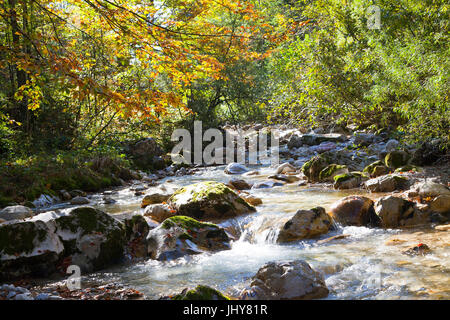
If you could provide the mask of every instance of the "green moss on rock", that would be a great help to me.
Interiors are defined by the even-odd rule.
[[[217,290],[207,286],[202,285],[198,285],[195,289],[187,290],[183,291],[182,293],[172,297],[172,300],[229,300],[231,299],[227,297]]]
[[[347,169],[347,166],[344,165],[332,164],[330,165],[329,165],[320,172],[319,176],[319,180],[321,181],[326,180],[326,179],[331,177],[336,174],[336,172],[340,171],[341,170]]]
[[[389,153],[388,153],[385,158],[385,165],[390,168],[394,168],[394,169],[407,165],[408,159],[408,154],[404,151],[394,151]]]
[[[161,227],[165,229],[169,229],[176,226],[177,225],[185,229],[190,230],[195,229],[197,230],[203,228],[210,227],[215,228],[219,228],[216,224],[201,222],[189,217],[185,216],[175,216],[167,219],[161,224]]]

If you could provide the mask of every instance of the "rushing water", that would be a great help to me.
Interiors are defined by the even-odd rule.
[[[263,205],[257,207],[259,212],[223,222],[221,226],[237,228],[240,232],[238,237],[232,244],[232,249],[212,254],[208,253],[181,258],[171,262],[161,262],[152,260],[113,268],[87,276],[83,280],[93,280],[105,283],[112,282],[121,283],[143,292],[150,298],[156,299],[163,295],[179,292],[184,288],[202,284],[209,285],[232,295],[242,288],[264,263],[272,261],[303,259],[325,275],[326,283],[330,290],[330,294],[327,299],[392,299],[437,298],[450,299],[450,266],[448,236],[443,240],[438,235],[435,239],[431,230],[393,230],[371,229],[363,227],[340,227],[335,231],[321,237],[322,239],[339,234],[348,234],[347,238],[318,245],[317,239],[298,242],[286,245],[279,245],[274,242],[276,227],[300,209],[307,209],[319,205],[328,209],[333,202],[348,195],[357,193],[354,191],[340,192],[325,188],[313,188],[301,187],[293,184],[267,189],[252,190],[252,193],[263,200]],[[169,191],[185,185],[207,180],[226,182],[230,181],[230,176],[223,173],[224,167],[207,168],[196,175],[179,177],[169,177],[160,182],[160,186],[149,188],[147,192],[160,191],[161,186]],[[111,214],[138,211],[143,196],[135,196],[133,191],[129,188],[107,195],[117,201],[114,205],[96,205]],[[410,257],[400,253],[406,248],[423,240],[434,250],[431,255]],[[259,168],[261,176],[244,177],[245,181],[254,182],[264,181],[274,170],[269,167]],[[405,242],[400,245],[389,245],[388,240],[395,237],[404,238]],[[92,200],[101,203],[102,195],[95,195]]]

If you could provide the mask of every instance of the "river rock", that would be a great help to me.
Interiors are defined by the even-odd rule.
[[[186,216],[175,216],[165,220],[159,227],[150,231],[147,237],[148,253],[151,258],[162,261],[175,259],[188,254],[198,254],[207,251],[217,251],[230,249],[230,239],[223,229],[214,224],[201,222]]]
[[[245,180],[239,179],[231,179],[228,183],[229,186],[236,190],[246,190],[251,189],[251,185],[247,182]]]
[[[331,206],[330,210],[330,214],[333,219],[343,225],[362,226],[379,226],[380,222],[380,218],[376,214],[374,208],[374,202],[370,199],[365,197],[359,196],[348,196],[336,202]]]
[[[253,195],[246,193],[240,193],[240,197],[250,204],[250,205],[255,206],[261,205],[263,203],[261,199]]]
[[[149,225],[144,217],[140,215],[135,215],[130,218],[126,218],[124,221],[127,243],[128,241],[126,248],[129,255],[134,258],[142,258],[147,256],[148,248],[146,239],[150,229]]]
[[[17,220],[28,218],[33,216],[33,211],[29,208],[25,206],[18,205],[16,206],[11,206],[7,207],[0,211],[0,219],[7,221],[14,220],[19,219]]]
[[[432,200],[429,204],[430,210],[434,211],[435,212],[446,214],[450,213],[450,195],[446,194],[447,195],[441,195]]]
[[[417,208],[415,203],[395,196],[386,196],[376,202],[375,209],[376,214],[380,217],[382,227],[387,228],[393,228],[423,224],[429,221],[429,214],[425,211],[423,212]]]
[[[302,137],[296,134],[293,134],[289,139],[288,143],[287,144],[288,148],[290,149],[302,147],[303,143],[303,141]]]
[[[309,210],[300,210],[290,219],[283,225],[278,234],[277,242],[282,243],[317,237],[330,231],[333,227],[333,222],[331,217],[326,212],[324,208],[320,207],[316,207]]]
[[[365,188],[372,192],[390,192],[398,190],[403,190],[407,188],[409,184],[409,178],[399,175],[386,175],[380,177],[374,178],[369,180],[364,183]]]
[[[147,216],[158,222],[162,222],[167,219],[171,217],[176,215],[176,210],[172,209],[169,205],[165,204],[154,204],[146,207],[144,212],[144,216]]]
[[[404,166],[408,164],[408,159],[409,161],[410,156],[406,151],[400,150],[398,151],[393,151],[388,153],[385,157],[385,164],[387,167],[395,169]]]
[[[380,160],[377,161],[372,163],[364,168],[363,172],[367,173],[368,174],[373,178],[388,174],[390,171],[388,167],[384,165],[384,163]]]
[[[346,174],[349,172],[347,166],[343,165],[331,164],[326,167],[322,170],[320,171],[319,176],[319,181],[324,182],[332,182],[334,181],[334,177],[339,175]]]
[[[198,285],[198,286],[192,289],[186,288],[179,294],[169,297],[162,297],[161,300],[181,300],[200,301],[205,300],[210,301],[227,300],[231,300],[229,298],[217,290],[207,286],[202,285]]]
[[[432,252],[428,245],[421,243],[417,245],[408,249],[402,253],[404,254],[412,256],[421,256],[429,254]]]
[[[187,186],[178,190],[167,200],[170,207],[177,211],[177,214],[204,220],[219,219],[229,218],[256,211],[256,209],[241,198],[232,190],[222,183],[212,181],[208,181]]]
[[[336,175],[334,178],[334,188],[340,190],[359,188],[361,184],[363,181],[368,179],[365,175],[359,172],[351,172],[353,173],[349,173],[341,175]]]
[[[75,205],[83,205],[88,204],[91,202],[86,197],[76,196],[70,200],[70,204]]]
[[[294,175],[289,175],[279,174],[275,174],[277,175],[272,175],[267,178],[281,181],[288,183],[292,183],[296,182],[300,180],[300,178]]]
[[[326,297],[329,291],[325,284],[323,275],[311,268],[309,264],[302,260],[288,262],[269,262],[259,269],[257,273],[252,279],[250,288],[242,291],[240,295],[240,300],[301,300],[318,299]]]
[[[424,182],[419,184],[412,187],[417,192],[419,196],[424,198],[431,197],[437,197],[442,195],[446,195],[449,196],[450,194],[450,189],[444,185],[438,183],[432,182]]]
[[[66,258],[70,258],[72,264],[78,265],[83,272],[89,272],[101,269],[119,261],[123,257],[126,240],[126,231],[123,223],[109,215],[99,210],[89,207],[81,207],[73,210],[67,215],[58,218],[54,220],[56,227],[56,233],[60,238],[64,245],[64,254]]]
[[[58,236],[54,232],[54,225],[49,225],[42,221],[18,221],[0,225],[0,280],[5,280],[28,276],[46,276],[55,271],[55,267],[58,260],[64,249],[63,244]]]
[[[328,133],[330,134],[304,134],[302,137],[303,144],[306,144],[311,146],[318,145],[324,142],[332,142],[337,143],[342,142],[346,140],[346,136],[342,134],[332,133]]]
[[[308,178],[308,181],[313,183],[315,182],[319,182],[320,180],[319,176],[321,171],[327,167],[329,163],[327,159],[321,155],[314,157],[303,165],[302,170],[303,174]]]
[[[154,193],[155,194],[150,194],[145,196],[142,201],[141,204],[141,208],[144,208],[152,204],[158,204],[162,203],[166,201],[170,198],[171,195],[170,194],[166,194]]]
[[[243,165],[239,163],[234,162],[232,163],[228,164],[224,171],[227,174],[233,175],[234,174],[241,174],[245,173],[249,171],[249,169]]]
[[[399,141],[395,139],[390,139],[390,140],[386,142],[386,144],[385,148],[387,152],[391,152],[395,150],[398,146],[399,145]]]
[[[275,169],[275,174],[284,174],[290,172],[295,172],[298,170],[295,167],[290,164],[291,163],[286,162],[278,166],[276,170]]]
[[[258,182],[253,184],[252,189],[264,189],[276,187],[283,186],[284,184],[280,182],[270,181],[265,181],[261,182]]]

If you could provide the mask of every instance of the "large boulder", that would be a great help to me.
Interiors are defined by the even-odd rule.
[[[26,222],[13,222],[0,225],[0,280],[7,280],[27,276],[46,276],[55,271],[57,263],[64,249],[62,241],[54,232],[54,224],[48,224],[42,221],[28,221]]]
[[[369,180],[364,183],[365,188],[372,192],[390,192],[398,190],[402,190],[406,189],[409,185],[409,180],[407,177],[399,175],[387,175],[375,178]]]
[[[429,222],[429,212],[419,210],[415,203],[395,196],[387,196],[378,200],[375,206],[375,212],[380,218],[382,227],[387,228],[394,228],[407,226],[420,225]]]
[[[164,161],[162,161],[160,156],[164,153],[153,138],[145,138],[134,143],[130,143],[124,146],[125,152],[132,158],[134,163],[139,167],[146,169],[162,169],[164,166]]]
[[[348,167],[344,165],[332,164],[326,167],[322,170],[320,171],[319,176],[319,181],[324,182],[332,182],[334,181],[334,177],[340,175],[349,173]]]
[[[186,216],[175,216],[165,220],[159,227],[150,231],[147,236],[148,254],[153,259],[164,261],[178,258],[185,255],[201,253],[205,251],[217,251],[230,249],[230,239],[223,229],[214,224],[201,222]]]
[[[329,293],[322,275],[311,268],[309,264],[301,260],[289,262],[270,262],[261,267],[253,278],[251,283],[250,288],[243,290],[240,295],[240,299],[245,300],[299,300],[318,299],[326,297]]]
[[[33,211],[29,208],[25,206],[18,205],[16,206],[11,206],[7,207],[0,211],[0,219],[7,221],[14,220],[19,220],[32,217],[33,215]]]
[[[64,254],[66,258],[70,258],[71,264],[78,265],[82,271],[87,272],[98,270],[120,261],[123,256],[126,239],[126,231],[123,223],[109,215],[99,210],[89,207],[81,207],[73,210],[67,215],[58,218],[54,220],[56,227],[55,232],[60,238],[64,245]]]
[[[362,226],[379,226],[380,222],[380,218],[376,214],[374,208],[374,202],[370,199],[365,197],[359,196],[348,196],[336,202],[331,206],[330,210],[330,214],[333,219],[337,222],[343,225]]]
[[[131,217],[125,218],[123,222],[124,222],[126,234],[127,244],[126,248],[127,254],[133,258],[143,258],[147,256],[147,251],[148,251],[146,238],[151,228],[150,227],[145,218],[141,215],[134,215]]]
[[[176,191],[167,201],[170,207],[176,210],[177,214],[191,217],[202,220],[221,219],[235,217],[247,213],[254,212],[257,210],[241,198],[232,190],[222,183],[212,181],[208,181],[187,186]]]
[[[333,229],[333,222],[331,217],[326,212],[324,208],[320,207],[316,207],[309,210],[300,210],[290,219],[283,225],[278,234],[277,242],[281,243],[295,241],[305,239],[314,238],[326,233],[332,229]]]
[[[321,155],[314,157],[303,165],[302,170],[303,174],[308,178],[308,181],[313,183],[315,182],[319,182],[320,180],[319,176],[321,171],[326,168],[329,164],[328,159],[327,159]]]

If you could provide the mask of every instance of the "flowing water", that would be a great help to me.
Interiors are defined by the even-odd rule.
[[[161,296],[179,292],[184,288],[202,284],[209,285],[232,295],[242,288],[264,263],[272,261],[303,259],[325,275],[326,284],[330,290],[329,299],[450,299],[450,253],[448,232],[436,232],[431,229],[425,230],[394,230],[372,229],[361,227],[340,227],[335,231],[323,236],[318,240],[341,234],[348,234],[347,238],[319,244],[316,239],[281,245],[275,243],[276,227],[300,209],[308,209],[318,205],[328,209],[332,203],[348,195],[356,194],[355,190],[346,192],[323,188],[300,187],[296,183],[269,189],[252,190],[252,193],[263,200],[263,205],[257,207],[258,212],[221,223],[224,227],[231,227],[239,231],[231,249],[213,254],[209,253],[185,257],[170,262],[148,261],[119,266],[84,277],[85,281],[115,282],[134,288],[146,294],[150,299],[157,299]],[[159,191],[161,186],[170,191],[179,187],[198,182],[210,180],[228,182],[231,177],[223,173],[224,166],[205,169],[195,175],[179,177],[169,177],[161,181],[158,187],[151,188],[146,192]],[[101,209],[112,214],[138,211],[143,196],[136,196],[128,187],[109,196],[118,202],[112,205],[96,205]],[[431,255],[411,257],[401,254],[405,249],[423,241],[434,250]],[[266,180],[267,175],[273,173],[273,167],[258,167],[261,176],[244,177],[246,181],[257,182]],[[398,245],[390,245],[389,239],[401,239]],[[102,195],[95,195],[92,200],[101,200]],[[374,195],[366,195],[374,199]]]

